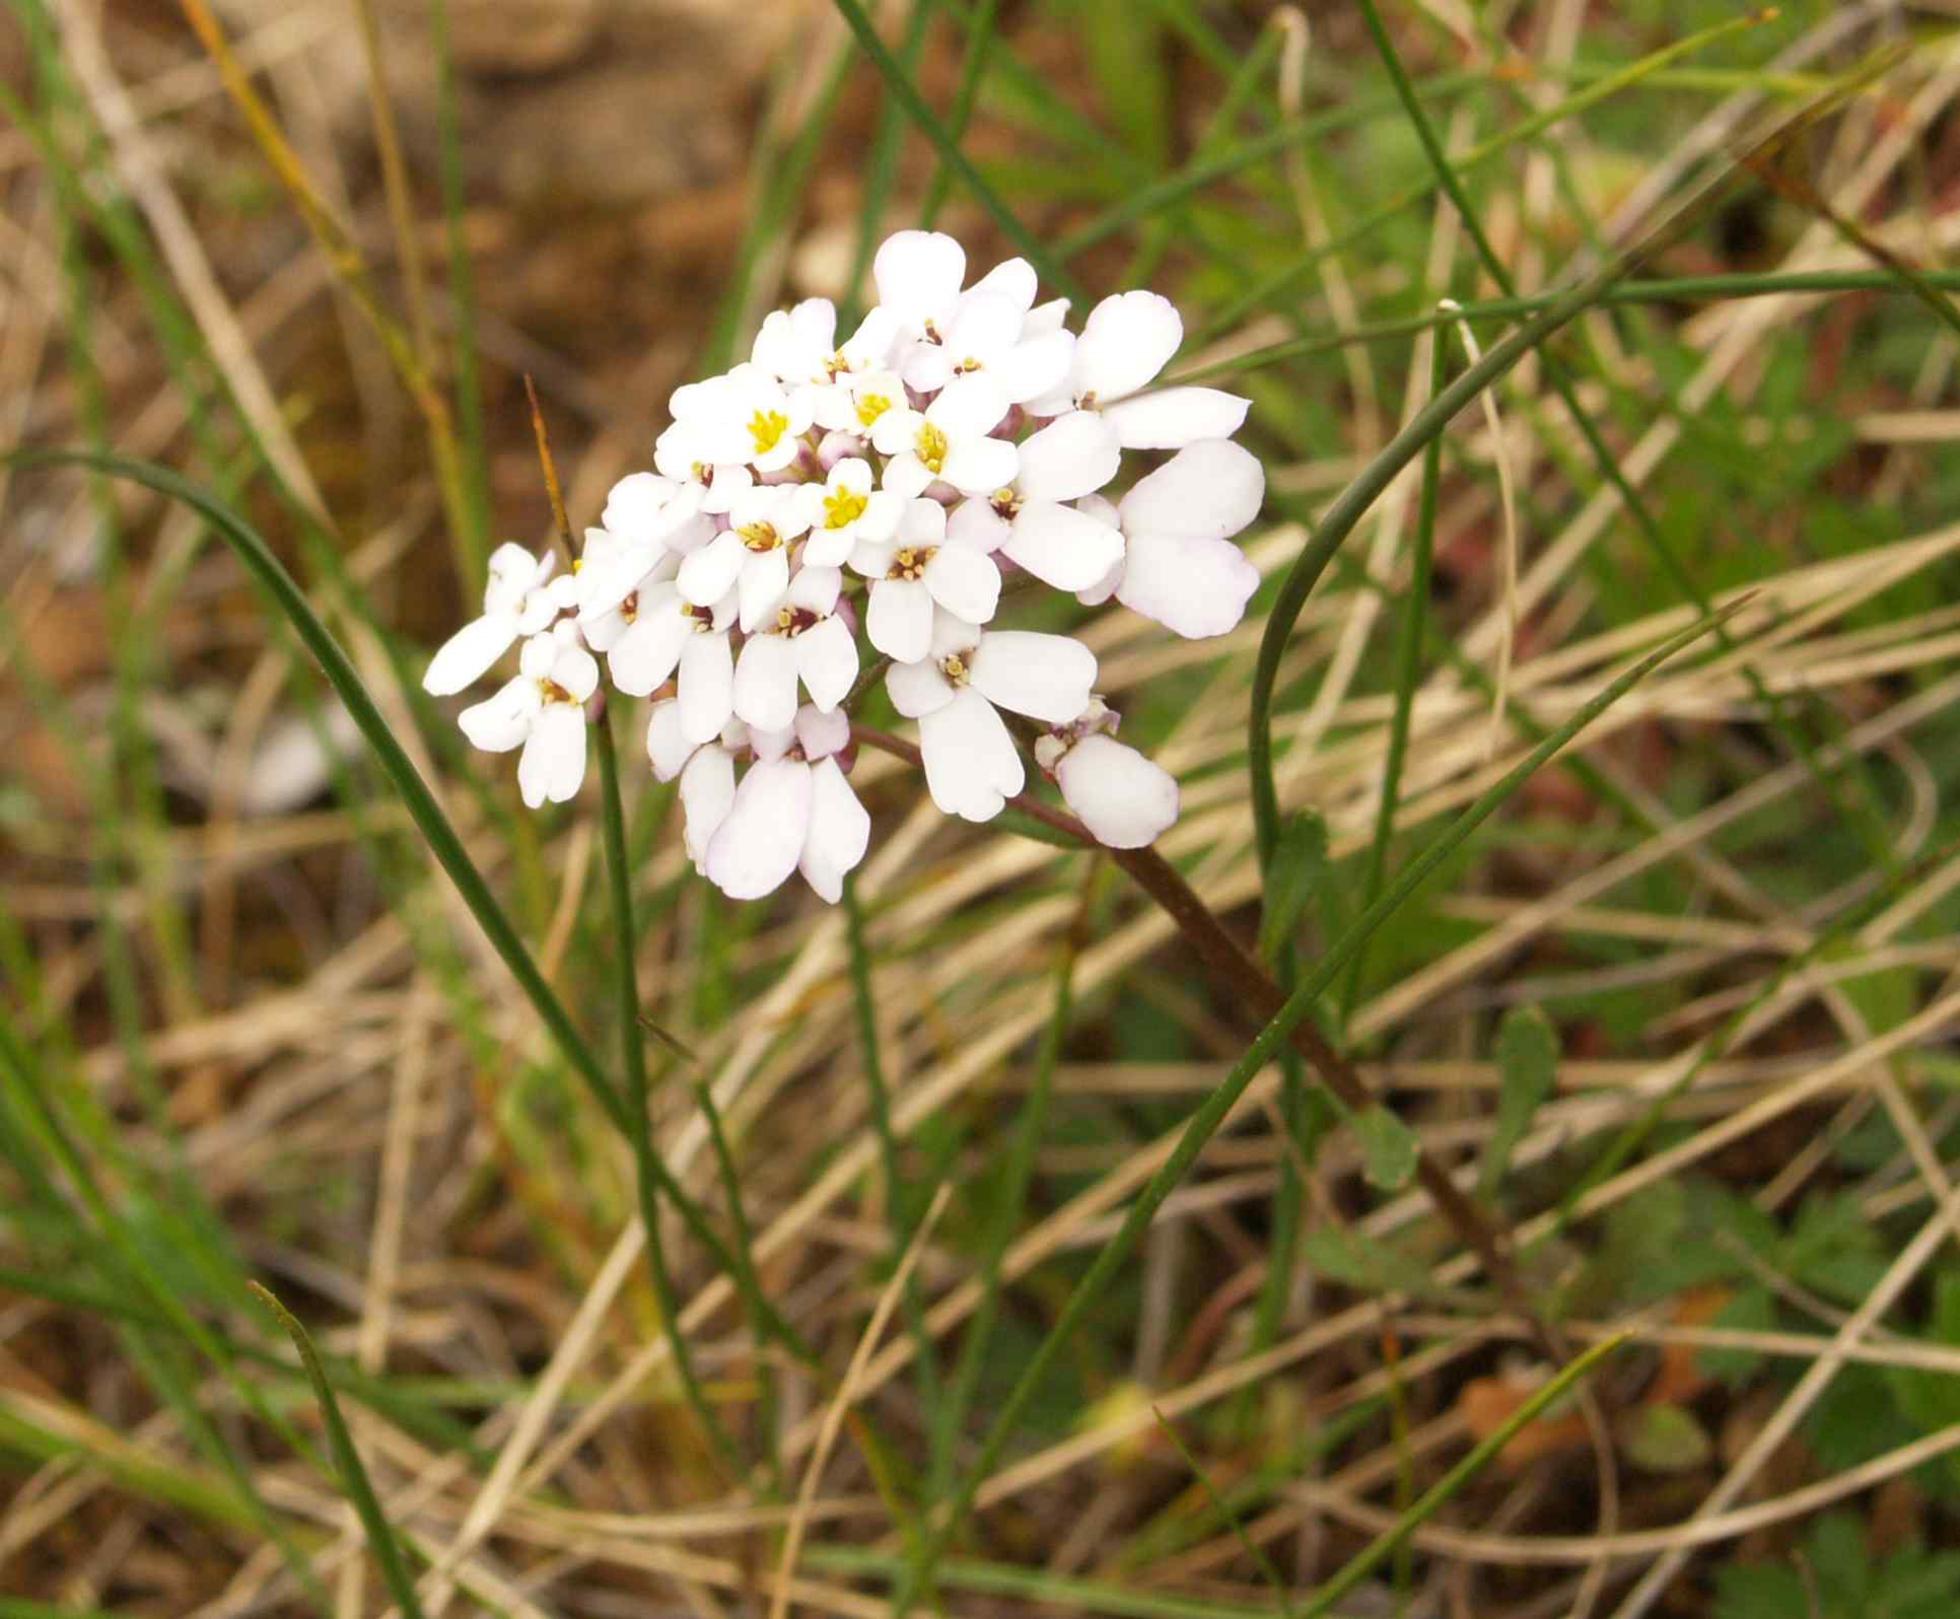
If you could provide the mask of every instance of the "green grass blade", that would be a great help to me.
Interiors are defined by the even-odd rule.
[[[343,1487],[361,1522],[368,1542],[384,1580],[404,1619],[422,1619],[422,1610],[400,1545],[382,1510],[308,1332],[271,1291],[257,1283],[250,1284],[293,1341],[317,1401]]]

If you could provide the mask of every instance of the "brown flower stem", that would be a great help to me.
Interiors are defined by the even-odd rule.
[[[1090,848],[1108,854],[1171,919],[1218,983],[1236,997],[1260,1022],[1268,1022],[1284,1008],[1287,997],[1175,868],[1153,848],[1113,849],[1102,845],[1078,819],[1025,793],[1008,799],[1008,806]],[[1443,1219],[1474,1252],[1507,1305],[1533,1324],[1544,1348],[1558,1359],[1565,1358],[1561,1337],[1536,1308],[1517,1271],[1509,1232],[1493,1220],[1426,1149],[1418,1147],[1415,1176]],[[1331,1093],[1350,1111],[1359,1113],[1376,1102],[1350,1060],[1330,1043],[1310,1016],[1296,1025],[1289,1039]],[[918,746],[880,730],[853,724],[855,739],[920,768],[923,762]]]

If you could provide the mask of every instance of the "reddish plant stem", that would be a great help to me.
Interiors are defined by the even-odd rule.
[[[1008,799],[1009,807],[1112,859],[1167,914],[1219,984],[1235,996],[1262,1023],[1270,1021],[1284,1006],[1287,996],[1168,861],[1153,848],[1113,849],[1100,844],[1080,820],[1025,793]],[[1545,1350],[1563,1359],[1561,1336],[1538,1312],[1517,1271],[1509,1232],[1495,1223],[1426,1149],[1418,1147],[1415,1176],[1443,1219],[1478,1256],[1484,1270],[1507,1304],[1535,1327]],[[1288,1037],[1322,1082],[1349,1111],[1360,1112],[1376,1102],[1353,1064],[1327,1040],[1310,1016],[1296,1024]],[[853,724],[855,739],[922,769],[924,760],[916,745],[876,729]]]

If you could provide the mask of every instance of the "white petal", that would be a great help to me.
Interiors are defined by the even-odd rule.
[[[1127,534],[1144,530],[1181,537],[1223,539],[1242,531],[1257,515],[1264,495],[1264,474],[1260,462],[1241,446],[1222,440],[1198,442],[1179,451],[1171,460],[1139,481],[1120,503],[1119,511]]]
[[[907,230],[887,238],[876,254],[873,269],[879,305],[907,326],[918,329],[927,321],[946,318],[957,300],[965,272],[965,253],[957,240],[942,233]]]
[[[695,605],[710,606],[718,602],[733,589],[750,554],[740,535],[731,528],[685,558],[676,577],[676,585],[682,597]]]
[[[605,531],[627,544],[656,542],[669,524],[666,519],[668,505],[675,499],[677,485],[671,480],[653,473],[637,472],[617,482],[609,493],[599,524]]]
[[[1000,570],[989,555],[977,548],[949,544],[939,549],[925,568],[922,581],[936,603],[957,616],[974,624],[987,624],[996,612],[1001,588]]]
[[[1136,396],[1108,407],[1103,414],[1123,448],[1133,449],[1179,449],[1205,439],[1228,439],[1242,426],[1251,401],[1213,388],[1178,387]]]
[[[1214,539],[1179,540],[1150,532],[1130,534],[1123,576],[1114,593],[1123,604],[1185,637],[1195,639],[1224,634],[1237,626],[1259,581],[1258,571],[1230,541]]]
[[[515,542],[506,542],[495,549],[488,560],[484,603],[486,612],[511,610],[530,589],[549,573],[550,552],[542,560]]]
[[[507,752],[526,740],[541,704],[541,697],[535,677],[519,674],[483,701],[463,710],[458,717],[459,725],[472,745],[486,752]]]
[[[919,719],[920,735],[929,792],[940,811],[974,821],[989,821],[1001,811],[1006,797],[1019,793],[1025,781],[1024,767],[1004,723],[984,696],[971,686],[958,691],[951,702]]]
[[[805,608],[819,616],[833,613],[841,591],[842,579],[840,571],[835,566],[823,567],[811,565],[807,558],[789,587],[785,599],[788,605]]]
[[[957,364],[976,359],[989,366],[1018,342],[1027,306],[1017,305],[1011,297],[975,287],[963,295],[957,311],[943,335],[944,352]]]
[[[548,801],[565,803],[577,795],[584,774],[586,751],[586,724],[582,710],[573,705],[555,702],[544,705],[530,731],[519,761],[519,783],[524,802],[533,809]]]
[[[987,499],[967,499],[955,507],[949,518],[942,515],[945,543],[984,553],[993,553],[1007,540],[1010,523],[994,511]]]
[[[1072,591],[1088,589],[1105,576],[1125,552],[1122,532],[1072,507],[1046,502],[1028,503],[1015,518],[1001,553],[1053,588]]]
[[[868,847],[871,821],[834,760],[827,757],[810,767],[812,794],[807,835],[798,865],[806,881],[821,898],[834,905],[841,897],[843,877],[860,863]]]
[[[694,621],[680,610],[677,600],[669,600],[643,612],[607,652],[608,668],[615,687],[628,696],[646,696],[673,675],[687,641],[697,633]]]
[[[895,662],[886,673],[886,690],[899,714],[908,718],[918,718],[935,712],[954,701],[955,690],[935,662]]]
[[[684,841],[687,852],[697,870],[703,870],[711,839],[727,815],[736,793],[733,758],[723,747],[711,745],[697,749],[681,774],[679,791],[685,816]]]
[[[1112,737],[1098,734],[1082,738],[1062,757],[1055,772],[1064,800],[1102,844],[1119,849],[1147,846],[1175,822],[1179,806],[1178,782],[1153,761]]]
[[[576,645],[561,646],[554,660],[550,676],[551,680],[579,703],[583,703],[597,688],[599,673],[596,661],[584,647]]]
[[[832,616],[793,638],[797,670],[812,702],[821,710],[831,711],[847,696],[859,673],[859,659],[856,642],[842,620]]]
[[[794,644],[788,637],[777,635],[752,635],[743,646],[735,671],[733,699],[735,713],[750,726],[768,730],[783,730],[793,723],[796,710],[797,656]]]
[[[1031,309],[1038,290],[1038,278],[1033,266],[1024,258],[1017,257],[1000,263],[975,282],[967,291],[967,297],[982,293],[1005,298],[1019,311],[1025,313]]]
[[[1070,332],[1058,331],[1022,341],[987,368],[1011,403],[1023,403],[1051,393],[1064,384],[1069,377],[1076,338]]]
[[[485,674],[508,649],[519,633],[516,615],[512,611],[491,612],[468,623],[448,639],[432,658],[423,680],[424,690],[434,696],[446,696],[460,692]]]
[[[1149,384],[1174,354],[1182,340],[1182,323],[1178,312],[1168,299],[1149,291],[1137,290],[1106,298],[1091,311],[1076,346],[1070,381],[1079,400],[1091,395],[1098,404],[1107,405]]]
[[[943,481],[967,495],[984,495],[1012,484],[1018,472],[1018,453],[1015,444],[997,438],[979,437],[955,441],[950,447],[940,475]]]
[[[1088,706],[1097,671],[1095,655],[1070,637],[1027,631],[1001,631],[984,634],[971,659],[972,685],[995,704],[1031,718],[1063,725],[1078,718]]]
[[[908,450],[894,456],[886,465],[883,476],[883,487],[905,499],[920,496],[933,481],[933,475],[913,452]]]
[[[1018,491],[1028,500],[1071,501],[1101,489],[1115,476],[1121,464],[1121,450],[1115,435],[1099,412],[1077,411],[1064,415],[1029,437],[1019,447]]]
[[[739,603],[738,623],[746,634],[772,617],[783,600],[789,585],[789,565],[786,547],[779,545],[770,551],[748,556],[738,577]]]
[[[711,882],[733,899],[755,899],[772,892],[795,870],[809,828],[812,794],[811,767],[799,760],[780,759],[752,764],[736,791],[733,804],[708,845],[705,871]]]
[[[999,386],[982,372],[954,378],[926,409],[926,419],[956,439],[982,435],[994,428],[1006,414],[1008,403]]]
[[[651,705],[647,734],[647,749],[656,779],[662,782],[672,781],[682,772],[694,750],[682,735],[678,704],[670,699]]]
[[[1030,309],[1022,334],[1024,339],[1031,338],[1062,330],[1071,302],[1065,297],[1058,297]]]
[[[694,634],[685,641],[679,662],[678,689],[683,736],[692,743],[704,743],[716,738],[733,712],[733,658],[727,634]]]
[[[871,587],[865,629],[873,647],[902,664],[916,663],[928,655],[933,624],[933,602],[927,586],[921,581],[888,578],[875,581]]]

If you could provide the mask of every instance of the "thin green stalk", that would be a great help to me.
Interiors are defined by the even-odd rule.
[[[626,856],[625,824],[610,706],[593,727],[601,777],[602,831],[611,911],[613,971],[630,1140],[635,1162],[635,1182],[649,1271],[657,1307],[683,1393],[711,1445],[735,1479],[745,1473],[739,1451],[705,1396],[679,1318],[677,1292],[666,1257],[652,1165],[657,1156],[647,1115],[649,1092],[636,972],[637,934],[633,924],[630,873]]]
[[[318,1404],[342,1485],[361,1521],[366,1539],[388,1589],[404,1619],[422,1619],[422,1611],[403,1552],[377,1498],[308,1332],[269,1289],[251,1282],[251,1290],[263,1301],[292,1339]]]
[[[1223,1521],[1273,1592],[1283,1614],[1291,1615],[1293,1610],[1285,1581],[1262,1547],[1250,1537],[1241,1519],[1216,1488],[1199,1460],[1193,1453],[1174,1424],[1154,1404],[1151,1409],[1160,1431],[1168,1438],[1195,1479],[1215,1514]]]
[[[1385,753],[1379,799],[1366,867],[1363,904],[1371,904],[1379,895],[1385,879],[1410,731],[1414,695],[1421,671],[1425,623],[1428,617],[1443,438],[1439,433],[1425,448],[1417,521],[1412,546],[1410,579],[1395,650],[1394,704]],[[1343,1001],[1344,1017],[1352,1013],[1366,961],[1366,949],[1358,950],[1347,978]],[[1446,371],[1444,338],[1439,331],[1431,348],[1431,396],[1440,388]]]
[[[1489,1466],[1519,1432],[1588,1375],[1599,1362],[1625,1345],[1631,1334],[1620,1334],[1606,1339],[1581,1354],[1539,1388],[1378,1537],[1318,1590],[1297,1619],[1324,1619],[1344,1597],[1404,1544],[1414,1532]]]
[[[1001,229],[1048,282],[1079,304],[1084,292],[1035,234],[1024,225],[960,150],[956,140],[927,104],[879,34],[860,0],[833,0],[863,51],[883,78],[893,96],[937,150],[943,163],[952,170]]]
[[[946,123],[948,135],[956,143],[962,139],[969,124],[995,35],[1000,0],[980,0],[967,22],[967,42],[960,77]],[[949,193],[954,172],[941,154],[920,212],[920,227],[930,230]]]
[[[1641,540],[1675,584],[1703,615],[1711,611],[1710,597],[1667,538],[1578,395],[1567,370],[1556,354],[1546,351],[1543,372],[1581,436],[1597,470],[1615,492]],[[1450,201],[1485,270],[1506,298],[1518,295],[1515,281],[1490,239],[1460,177],[1424,111],[1380,15],[1377,0],[1359,0],[1364,22],[1438,183]],[[1809,740],[1791,720],[1782,695],[1771,690],[1751,661],[1741,660],[1738,667],[1756,699],[1836,811],[1860,827],[1869,853],[1886,870],[1895,862],[1892,839],[1867,790],[1855,793],[1848,805],[1832,778],[1823,771]],[[1925,295],[1958,324],[1960,319],[1936,293]],[[1733,650],[1724,629],[1717,628],[1724,650]]]
[[[1036,1055],[1032,1081],[1009,1144],[999,1192],[983,1237],[980,1266],[981,1294],[966,1329],[948,1393],[941,1406],[931,1443],[932,1473],[928,1498],[937,1503],[950,1491],[958,1437],[977,1390],[1000,1311],[1005,1257],[1022,1215],[1049,1114],[1054,1080],[1073,1013],[1074,968],[1087,941],[1089,917],[1104,863],[1092,859],[1085,874],[1075,920],[1062,943],[1053,971],[1051,1011]]]
[[[1189,1118],[1174,1148],[1132,1203],[1114,1237],[1095,1256],[1007,1397],[948,1507],[893,1601],[899,1616],[910,1611],[1008,1441],[1061,1350],[1070,1341],[1169,1196],[1191,1168],[1252,1081],[1296,1027],[1311,1015],[1320,997],[1366,941],[1409,900],[1450,856],[1543,766],[1657,667],[1708,633],[1713,621],[1705,619],[1670,638],[1611,682],[1470,805],[1401,871],[1386,892],[1328,949],[1227,1074]]]
[[[865,175],[853,262],[840,304],[840,324],[846,328],[855,324],[860,314],[859,293],[870,270],[902,150],[905,122],[895,99],[888,94],[882,106]],[[909,77],[916,72],[937,0],[913,0],[898,58],[899,68]]]
[[[875,998],[862,909],[853,872],[844,879],[843,908],[859,1048],[872,1126],[879,1148],[893,1264],[909,1250],[916,1225],[891,1117],[890,1097],[878,1036]],[[921,1404],[927,1414],[929,1427],[935,1429],[941,1402],[936,1351],[926,1320],[915,1271],[908,1273],[901,1291],[901,1306],[914,1346],[913,1360]]]

